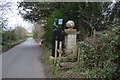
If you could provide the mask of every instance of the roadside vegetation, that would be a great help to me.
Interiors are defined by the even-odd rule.
[[[71,2],[66,3],[62,2],[63,3],[49,3],[43,2],[35,3],[21,2],[20,5],[24,10],[26,9],[30,9],[32,11],[30,12],[25,11],[27,12],[28,13],[23,15],[24,19],[28,19],[33,22],[36,22],[33,31],[33,37],[39,42],[37,43],[41,42],[41,38],[43,40],[43,44],[40,46],[46,47],[44,57],[45,65],[46,63],[49,67],[48,68],[52,75],[49,77],[54,78],[101,78],[105,78],[119,80],[120,78],[120,62],[120,49],[119,51],[120,43],[120,15],[120,2],[113,3],[111,2],[97,2],[89,3],[91,2],[75,3],[69,3]],[[73,20],[75,23],[75,29],[81,33],[77,35],[78,53],[80,54],[79,59],[80,59],[74,67],[68,69],[68,68],[54,66],[51,60],[49,60],[49,56],[51,55],[52,32],[54,28],[53,23],[55,18],[62,19],[64,19],[63,25],[60,27],[63,31],[66,27],[66,22],[69,20]],[[94,30],[96,30],[96,33],[94,33]],[[24,13],[19,12],[22,14]]]
[[[26,29],[25,29],[21,27],[18,27],[12,30],[2,31],[2,41],[1,46],[2,44],[2,50],[3,52],[7,50],[20,43],[26,40],[26,33],[27,33]]]
[[[28,32],[27,34],[26,32],[26,37],[33,37],[33,33],[32,32]]]
[[[55,72],[53,77],[56,78],[60,77],[63,78],[103,78],[107,79],[106,78],[110,80],[113,79],[117,79],[119,80],[120,78],[120,72],[119,68],[120,68],[118,65],[119,65],[120,57],[119,59],[120,55],[120,52],[119,54],[120,50],[119,51],[120,43],[120,36],[119,29],[120,31],[120,26],[116,27],[115,26],[112,30],[108,31],[100,32],[101,33],[97,34],[96,41],[93,43],[91,43],[92,38],[93,40],[92,36],[88,37],[89,38],[85,41],[82,41],[78,42],[79,46],[79,50],[80,58],[79,62],[77,62],[77,65],[72,68],[67,70],[68,69],[61,68]]]

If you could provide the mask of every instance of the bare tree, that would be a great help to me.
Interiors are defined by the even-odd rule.
[[[26,37],[27,30],[25,28],[21,27],[16,27],[15,29],[15,33],[21,37],[18,38],[22,39]]]
[[[40,38],[44,35],[45,31],[44,29],[45,23],[44,22],[46,21],[43,20],[41,20],[39,21],[34,24],[33,31],[34,35],[36,38]]]

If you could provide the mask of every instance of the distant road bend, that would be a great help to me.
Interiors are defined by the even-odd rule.
[[[44,69],[44,68],[41,62],[40,61],[41,53],[42,55],[43,51],[32,38],[28,38],[30,39],[26,39],[28,40],[18,45],[6,52],[2,54],[2,78],[45,78]]]

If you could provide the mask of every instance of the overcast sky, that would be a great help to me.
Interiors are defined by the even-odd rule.
[[[2,15],[3,20],[8,20],[6,21],[7,25],[5,27],[8,29],[12,28],[13,29],[18,26],[21,26],[25,28],[30,32],[32,31],[32,26],[33,26],[30,22],[24,21],[21,15],[19,14],[18,5],[17,1],[21,1],[19,0],[0,0],[0,8],[2,8],[2,11],[1,9],[0,11],[0,15]],[[2,4],[2,7],[1,6]]]

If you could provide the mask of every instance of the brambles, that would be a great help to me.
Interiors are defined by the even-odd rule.
[[[119,25],[118,27],[114,27],[111,31],[106,31],[102,34],[98,34],[101,36],[97,37],[96,38],[96,42],[92,45],[86,42],[83,42],[83,41],[79,43],[80,53],[80,61],[77,66],[80,70],[85,69],[85,71],[88,70],[88,74],[85,76],[88,76],[90,78],[105,78],[114,79],[112,78],[117,79],[119,76],[120,78],[119,73],[120,73],[119,70],[118,65],[119,67],[118,61],[115,61],[118,59],[119,55],[119,51],[118,46],[120,46],[119,42],[120,42],[119,38],[120,38],[118,34],[117,34],[120,28]],[[117,30],[114,30],[115,29]]]

